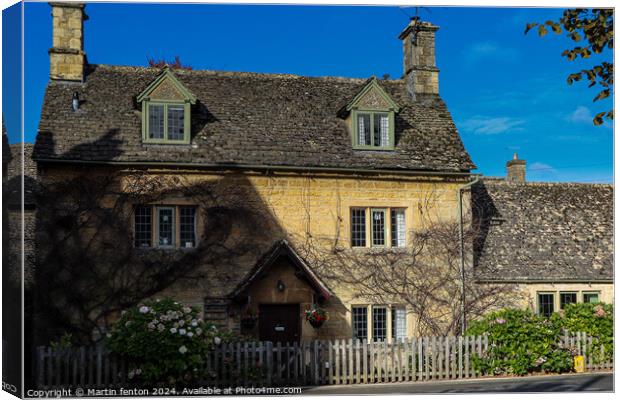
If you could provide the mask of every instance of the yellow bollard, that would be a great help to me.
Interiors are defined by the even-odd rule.
[[[581,373],[585,372],[585,367],[584,356],[580,355],[578,356],[574,356],[574,370],[579,373]]]

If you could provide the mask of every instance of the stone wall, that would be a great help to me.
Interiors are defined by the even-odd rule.
[[[51,79],[67,80],[74,81],[82,81],[83,77],[86,58],[84,51],[83,26],[83,21],[87,18],[84,12],[85,5],[77,3],[50,3],[52,7],[53,27],[53,47],[49,50],[50,60],[50,75]]]

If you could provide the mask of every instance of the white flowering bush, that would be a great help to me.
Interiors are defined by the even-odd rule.
[[[128,310],[124,311],[107,336],[107,346],[113,352],[127,359],[131,365],[127,377],[137,383],[148,385],[172,385],[187,384],[199,381],[205,372],[204,363],[207,352],[215,345],[232,340],[233,334],[218,331],[215,326],[206,323],[198,317],[198,311],[194,308],[183,305],[171,299],[148,301]]]

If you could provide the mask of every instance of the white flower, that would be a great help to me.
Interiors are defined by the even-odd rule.
[[[138,375],[140,375],[142,372],[143,371],[139,368],[135,370],[135,374]]]
[[[135,372],[132,370],[133,371],[129,371],[128,376],[129,379],[132,379],[134,376]]]
[[[175,333],[177,332],[177,329],[173,327],[173,328],[170,329],[170,332],[174,334]]]
[[[181,327],[185,325],[185,321],[184,320],[180,320],[178,323],[179,327],[180,325]]]
[[[181,354],[185,354],[187,352],[187,348],[185,346],[181,346],[179,349],[179,351]]]
[[[183,308],[183,312],[186,313],[186,314],[191,312],[191,308],[187,306]]]
[[[179,332],[180,335],[184,335],[186,334],[186,330],[184,329],[180,329]]]
[[[128,321],[125,323],[125,327],[129,327],[131,325],[132,321]]]
[[[105,335],[109,338],[111,338],[112,335],[109,333],[108,333]]]
[[[158,298],[157,300],[156,298],[156,302],[158,302],[162,301]]]
[[[215,338],[214,336],[214,344],[216,345],[220,345],[221,343],[221,338],[220,338],[216,336]]]
[[[194,336],[194,333],[190,332],[189,333],[188,331],[187,336],[191,338],[192,337]]]
[[[143,314],[145,314],[149,312],[150,310],[151,309],[147,306],[143,306],[139,308],[139,312]]]
[[[162,324],[158,324],[157,327],[158,331],[160,331],[160,332],[164,330],[165,326]]]
[[[196,335],[198,335],[198,336],[202,334],[202,330],[201,328],[197,328],[196,331]]]
[[[195,319],[191,321],[191,325],[194,326],[194,327],[198,325],[198,323]]]

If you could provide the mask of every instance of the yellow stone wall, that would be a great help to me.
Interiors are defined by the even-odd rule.
[[[336,244],[342,248],[350,248],[350,218],[349,211],[351,207],[392,207],[405,208],[408,242],[412,239],[411,235],[420,230],[422,222],[421,213],[428,213],[439,221],[454,221],[457,217],[457,189],[466,182],[462,180],[390,175],[374,176],[319,173],[307,174],[287,172],[225,172],[219,173],[194,170],[151,170],[148,175],[156,181],[181,180],[186,184],[219,181],[233,189],[253,193],[247,202],[259,202],[286,232],[287,239],[295,246],[309,236],[318,243]],[[311,304],[311,293],[294,274],[292,269],[278,265],[267,274],[267,278],[251,289],[252,308],[261,303],[292,302],[301,303],[302,336],[307,339],[314,337],[322,339],[351,337],[351,306],[368,306],[370,315],[373,302],[366,299],[355,297],[352,290],[336,281],[324,281],[334,294],[323,306],[330,312],[330,320],[320,330],[313,330],[303,318],[303,310]],[[536,291],[601,291],[601,301],[613,303],[613,284],[586,284],[574,283],[570,284],[519,284],[515,295],[509,299],[515,307],[530,307],[535,311]],[[179,301],[202,308],[205,297],[227,296],[228,292],[213,277],[202,282],[179,282],[160,295],[176,297]],[[409,337],[416,333],[416,318],[410,311],[407,315],[407,329]],[[66,178],[72,170],[56,168],[45,175]],[[282,293],[273,292],[278,279],[283,280],[292,292]],[[159,204],[190,204],[191,200],[184,198],[172,198],[168,201],[164,200]],[[388,337],[391,337],[391,312],[388,312]],[[468,208],[469,198],[467,193],[464,198],[464,210]],[[403,304],[398,298],[386,306]],[[125,187],[130,178],[125,178],[121,187]],[[98,172],[92,169],[88,172],[93,175]],[[209,229],[199,226],[198,238],[202,229]]]
[[[577,292],[577,302],[583,302],[583,293],[599,292],[599,301],[606,303],[613,304],[614,300],[614,288],[612,283],[532,283],[528,284],[519,284],[518,289],[523,295],[522,300],[516,303],[516,307],[528,308],[535,312],[538,312],[537,293],[554,293],[554,308],[556,311],[560,309],[559,297],[559,293],[564,292]]]

